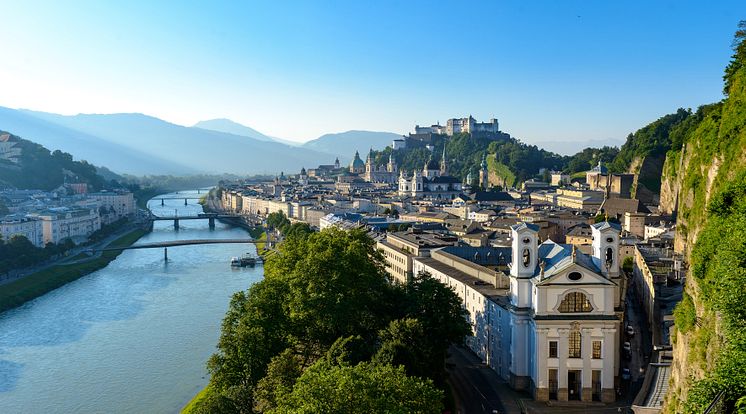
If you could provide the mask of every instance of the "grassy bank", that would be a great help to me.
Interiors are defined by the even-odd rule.
[[[105,251],[99,257],[86,262],[67,265],[57,265],[30,275],[11,283],[0,286],[0,312],[19,306],[28,301],[45,294],[63,285],[102,268],[117,257],[122,251]],[[109,247],[124,247],[132,244],[148,231],[137,229],[126,234],[109,244]]]

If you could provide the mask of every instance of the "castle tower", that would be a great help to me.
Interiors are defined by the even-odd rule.
[[[339,169],[340,167],[340,162],[338,158],[338,156],[335,160],[334,167],[335,169]]]

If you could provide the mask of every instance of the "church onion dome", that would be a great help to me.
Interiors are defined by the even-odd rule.
[[[352,162],[351,163],[351,167],[354,169],[363,169],[365,168],[365,164],[361,159],[359,155],[359,152],[356,151],[355,156]]]

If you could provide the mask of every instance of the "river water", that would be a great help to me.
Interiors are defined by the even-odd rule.
[[[256,249],[252,245],[215,244],[173,247],[168,250],[168,262],[164,262],[163,249],[126,250],[105,268],[66,285],[15,309],[0,314],[0,413],[177,413],[208,381],[205,365],[218,340],[221,322],[233,293],[246,288],[262,278],[263,267],[234,269],[229,266],[230,258]],[[153,232],[140,239],[138,243],[183,239],[248,238],[245,230],[217,223],[215,230],[209,230],[207,220],[181,221],[178,232],[169,221],[155,222]],[[195,215],[203,208],[191,199],[186,207],[183,200],[166,200],[164,206],[154,199],[148,205],[156,215]],[[197,191],[171,194],[165,196],[195,196]]]

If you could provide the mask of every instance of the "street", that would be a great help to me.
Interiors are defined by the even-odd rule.
[[[634,398],[641,385],[645,375],[645,370],[651,354],[652,348],[652,341],[646,316],[644,312],[643,306],[638,297],[636,289],[632,288],[627,290],[627,295],[625,299],[625,320],[622,329],[622,342],[626,341],[630,342],[631,350],[629,357],[625,356],[625,351],[622,350],[622,362],[621,366],[629,368],[631,376],[631,380],[626,382],[622,380],[622,399],[631,402]],[[625,332],[628,325],[633,327],[634,331],[634,335],[630,338]]]
[[[500,413],[519,414],[521,411],[506,382],[499,378],[496,372],[481,362],[478,357],[469,350],[460,346],[451,346],[447,361],[448,381],[452,388],[456,405],[456,413],[466,414],[471,413]]]

